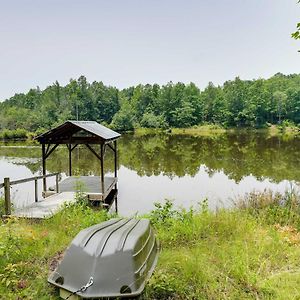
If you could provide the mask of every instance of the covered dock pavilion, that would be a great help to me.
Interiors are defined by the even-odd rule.
[[[76,192],[78,188],[78,182],[83,185],[83,189],[89,200],[96,201],[100,201],[105,204],[111,203],[116,200],[117,194],[117,139],[122,135],[94,121],[66,121],[65,123],[43,134],[39,135],[36,139],[42,146],[42,169],[43,175],[46,175],[46,163],[47,159],[59,145],[66,145],[68,149],[68,158],[69,164],[68,177],[59,183],[59,193],[66,192]],[[99,159],[100,176],[72,176],[72,151],[80,145],[84,145]],[[105,153],[108,148],[114,152],[114,177],[104,177],[104,157]],[[47,190],[46,177],[43,180],[43,190],[45,195],[47,195]]]

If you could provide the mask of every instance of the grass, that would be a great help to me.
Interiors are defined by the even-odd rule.
[[[174,135],[178,134],[182,135],[182,134],[198,136],[204,136],[214,134],[221,134],[226,132],[226,129],[218,125],[210,124],[212,125],[209,124],[205,125],[201,125],[195,126],[188,128],[176,128],[162,129],[156,128],[158,129],[150,128],[138,128],[134,130],[134,133],[139,136],[150,134],[165,133],[176,134]]]
[[[294,137],[293,136],[299,135],[300,129],[299,125],[297,126],[292,123],[284,121],[281,125],[273,125],[269,124],[268,128],[268,132],[270,136],[274,136],[283,135]]]
[[[54,290],[47,284],[47,280],[49,269],[55,262],[55,257],[59,256],[66,248],[75,235],[82,229],[108,219],[108,214],[104,211],[95,211],[88,207],[83,203],[76,203],[78,204],[66,206],[61,212],[50,219],[41,221],[34,221],[11,218],[3,222],[0,228],[0,299],[58,299]]]
[[[206,125],[201,125],[195,126],[188,128],[172,128],[171,132],[173,133],[171,134],[183,134],[197,136],[205,136],[213,134],[222,134],[226,132],[226,129],[219,125],[212,124],[208,124]]]
[[[140,299],[298,299],[300,295],[299,285],[300,281],[300,267],[299,263],[300,249],[300,224],[299,215],[300,199],[298,194],[293,190],[283,195],[277,194],[267,191],[261,194],[252,192],[238,202],[235,208],[228,210],[208,211],[206,200],[196,209],[175,209],[170,201],[163,204],[157,204],[154,210],[148,215],[156,231],[161,247],[158,265],[146,288]],[[12,219],[3,222],[0,228],[0,271],[0,293],[4,299],[59,299],[54,289],[46,281],[50,267],[65,249],[80,229],[110,218],[107,213],[93,210],[81,202],[67,207],[63,211],[51,219],[40,222]]]
[[[142,136],[150,134],[156,134],[165,132],[165,130],[164,129],[154,128],[137,128],[135,129],[134,130],[134,134],[138,136]]]
[[[298,210],[299,206],[299,197],[295,194],[284,195],[284,200],[290,197],[298,201],[290,207],[290,203],[279,203],[278,194],[274,195],[269,191],[262,194],[253,193],[249,196],[253,201],[256,196],[256,204],[263,202],[259,208],[251,203],[245,205],[247,199],[237,208],[230,210],[221,210],[214,213],[207,210],[205,206],[198,211],[184,211],[174,212],[171,206],[166,210],[166,206],[159,211],[167,211],[165,218],[158,218],[153,212],[150,216],[155,225],[158,237],[162,242],[163,248],[160,256],[159,265],[146,290],[145,299],[295,299],[300,296],[299,288],[290,288],[300,281],[300,272],[299,259],[300,251],[299,214],[294,213],[294,209]],[[264,218],[269,214],[269,218]]]
[[[4,196],[3,198],[0,192],[0,217],[5,214],[5,205]]]

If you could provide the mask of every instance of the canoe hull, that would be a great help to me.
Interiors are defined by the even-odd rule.
[[[151,275],[156,265],[158,257],[158,243],[148,219],[113,219],[106,222],[101,223],[83,230],[75,237],[66,252],[64,258],[48,279],[50,283],[70,293],[78,292],[76,294],[82,298],[119,297],[133,297],[141,294],[145,286],[146,281]],[[89,281],[91,277],[94,283],[84,291],[77,291]]]

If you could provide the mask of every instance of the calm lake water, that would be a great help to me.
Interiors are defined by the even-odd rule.
[[[147,212],[154,208],[153,202],[162,202],[166,199],[173,199],[176,206],[182,206],[187,208],[198,205],[203,199],[208,198],[209,208],[214,209],[218,207],[230,207],[238,198],[248,192],[269,189],[282,192],[294,185],[300,186],[300,137],[269,136],[262,133],[244,133],[231,133],[197,137],[186,135],[155,134],[139,136],[131,134],[123,135],[118,144],[119,150],[119,160],[118,169],[119,185],[118,208],[121,215],[128,216]],[[13,180],[41,174],[41,148],[37,145],[18,143],[0,144],[0,183],[4,177],[9,177]],[[73,170],[82,175],[99,175],[100,171],[99,162],[90,151],[85,148],[78,148],[73,151]],[[66,147],[60,147],[47,159],[47,172],[61,172],[64,178],[68,170],[68,156]],[[13,201],[16,207],[27,205],[33,201],[33,182],[20,185],[12,189]],[[113,167],[113,155],[107,150],[105,163],[106,173],[112,175]],[[54,184],[55,179],[51,178],[47,186]],[[38,189],[41,191],[41,181]]]

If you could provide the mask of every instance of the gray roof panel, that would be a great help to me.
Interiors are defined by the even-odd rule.
[[[121,136],[120,135],[120,134],[98,123],[94,121],[73,121],[69,120],[71,121],[67,121],[81,128],[106,140],[115,139]]]
[[[52,129],[49,131],[34,138],[41,142],[50,141],[54,138],[58,138],[61,136],[69,135],[71,136],[82,130],[105,141],[109,141],[114,140],[122,136],[118,133],[94,121],[77,121],[69,120],[57,127]]]

